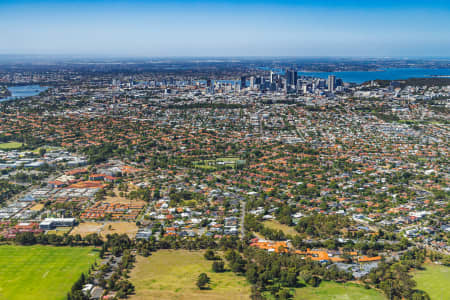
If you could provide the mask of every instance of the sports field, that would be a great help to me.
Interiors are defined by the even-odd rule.
[[[431,299],[431,300],[446,299],[450,299],[450,267],[430,263],[430,264],[424,264],[425,270],[422,270],[414,272],[414,278],[417,283],[417,289],[427,292]]]
[[[66,299],[67,294],[74,282],[78,279],[82,272],[87,272],[98,256],[97,252],[91,248],[69,247],[35,246],[12,246],[6,245],[0,247],[0,300],[61,300]]]
[[[350,283],[343,284],[332,282],[322,282],[319,287],[308,287],[300,288],[296,289],[296,294],[294,299],[299,300],[384,300],[386,299],[381,293],[376,290],[372,289],[366,289],[362,286]]]
[[[6,143],[0,143],[0,150],[10,150],[17,149],[21,148],[23,144],[22,143],[14,142],[8,142]]]
[[[136,265],[132,271],[130,280],[135,286],[137,293],[129,298],[133,300],[156,299],[206,299],[217,300],[221,299],[225,300],[232,299],[250,299],[250,286],[246,281],[245,277],[241,277],[236,275],[230,271],[222,273],[215,273],[211,271],[212,262],[204,259],[202,251],[173,250],[161,250],[154,253],[149,258],[138,257]],[[205,272],[211,279],[211,290],[199,290],[196,285],[197,278],[201,272]]]

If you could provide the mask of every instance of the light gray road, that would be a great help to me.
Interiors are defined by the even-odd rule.
[[[241,201],[241,216],[240,220],[241,234],[241,239],[243,239],[245,234],[245,230],[244,223],[246,208],[246,203],[245,201]]]

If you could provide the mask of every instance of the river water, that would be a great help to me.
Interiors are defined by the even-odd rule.
[[[5,101],[18,99],[37,95],[43,91],[47,90],[49,88],[38,85],[27,85],[23,86],[14,86],[8,87],[8,89],[11,93],[12,95],[8,97],[0,99],[0,102]]]

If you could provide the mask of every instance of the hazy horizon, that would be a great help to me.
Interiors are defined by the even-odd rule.
[[[221,0],[210,3],[206,1],[103,1],[99,0],[57,1],[53,0],[39,1],[20,0],[12,1],[0,1],[0,34],[2,38],[0,54],[27,55],[110,56],[153,58],[160,57],[369,57],[390,57],[394,58],[413,57],[448,57],[450,52],[450,4],[446,1],[410,1],[400,0],[394,2],[385,0],[362,3],[356,0],[328,1],[296,1],[284,0],[274,3],[270,1],[245,1]]]

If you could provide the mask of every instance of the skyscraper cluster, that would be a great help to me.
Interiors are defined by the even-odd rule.
[[[276,92],[288,94],[319,94],[341,92],[344,88],[342,80],[337,79],[335,75],[329,75],[327,79],[308,76],[299,76],[296,68],[289,68],[282,72],[277,72],[272,70],[266,75],[243,74],[238,80],[227,82],[215,82],[209,78],[206,82],[207,93],[214,94],[216,89],[220,90],[225,87],[225,90],[237,92],[238,93],[245,91]]]

